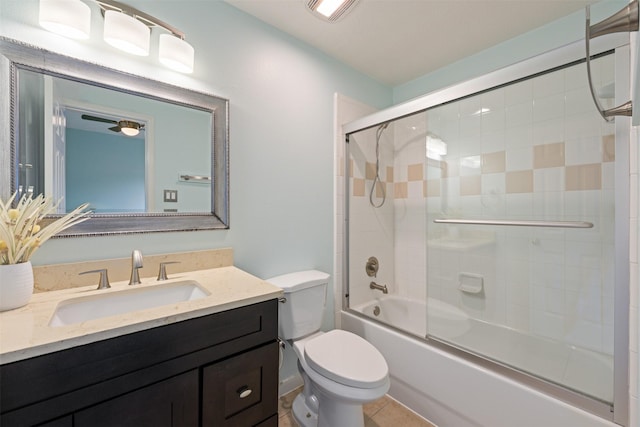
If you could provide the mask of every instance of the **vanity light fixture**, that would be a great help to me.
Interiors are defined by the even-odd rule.
[[[194,54],[194,48],[182,38],[177,37],[172,34],[161,34],[159,38],[159,61],[166,66],[176,71],[189,74],[193,72]]]
[[[325,20],[332,22],[336,22],[342,17],[356,4],[358,0],[305,0],[308,8],[317,16]]]
[[[127,52],[140,55],[148,55],[149,49],[150,27],[158,27],[166,30],[170,34],[161,34],[159,38],[159,61],[164,65],[176,71],[184,73],[192,73],[194,64],[194,49],[185,39],[184,33],[164,22],[132,7],[113,0],[96,0],[102,10],[105,19],[104,24],[104,39],[110,44]]]
[[[104,16],[104,40],[109,44],[128,53],[140,56],[148,56],[149,52],[150,36],[150,29],[143,23],[132,16],[112,10],[106,10]]]
[[[70,38],[79,39],[88,39],[90,34],[90,29],[91,11],[88,5],[79,0],[40,0],[39,9],[39,24],[47,30]]]

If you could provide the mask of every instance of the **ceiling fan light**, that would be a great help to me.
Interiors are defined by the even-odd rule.
[[[169,68],[179,72],[189,74],[193,72],[194,62],[194,48],[184,40],[170,34],[161,34],[159,40],[159,60],[161,63]]]
[[[106,10],[104,16],[104,40],[112,46],[129,53],[140,56],[146,56],[149,54],[150,30],[145,24],[133,17],[113,10]]]
[[[124,135],[129,136],[134,136],[138,135],[140,131],[140,124],[135,122],[123,120],[118,122],[118,126],[120,127],[120,130]]]
[[[88,39],[90,34],[91,9],[88,5],[79,0],[40,0],[39,9],[39,24],[44,28],[54,33],[67,37],[77,39]]]

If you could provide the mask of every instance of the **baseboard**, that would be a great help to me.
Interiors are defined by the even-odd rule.
[[[293,375],[279,382],[279,396],[283,396],[298,388],[303,385],[303,381],[301,375]]]

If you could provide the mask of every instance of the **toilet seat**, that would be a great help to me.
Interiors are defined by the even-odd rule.
[[[346,386],[369,389],[382,386],[388,382],[388,367],[384,358],[374,346],[359,336],[349,332],[336,329],[314,337],[306,342],[304,346],[305,359],[310,368],[327,378]]]

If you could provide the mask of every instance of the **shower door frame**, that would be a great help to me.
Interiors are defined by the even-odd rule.
[[[614,375],[613,404],[609,404],[515,369],[431,337],[427,333],[426,342],[431,345],[522,383],[565,402],[626,427],[629,421],[629,241],[630,220],[629,213],[629,161],[615,167],[615,260],[623,260],[615,265],[614,304]],[[345,179],[344,203],[343,278],[342,310],[377,323],[383,323],[363,315],[349,307],[349,197],[350,193],[349,166],[350,153],[349,146],[349,136],[354,133],[372,128],[384,123],[422,112],[439,105],[486,91],[584,60],[585,52],[584,41],[580,41],[553,50],[484,75],[428,94],[372,114],[343,125],[343,132],[345,136],[345,149],[343,175]],[[615,69],[616,105],[626,101],[630,93],[630,57],[629,34],[613,34],[591,42],[591,55],[595,56],[608,52],[614,52]],[[630,118],[619,118],[615,120],[616,159],[619,153],[629,153]],[[385,324],[383,325],[406,335],[406,332]]]

